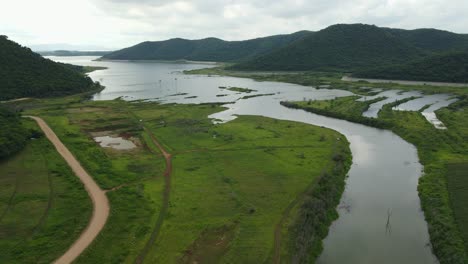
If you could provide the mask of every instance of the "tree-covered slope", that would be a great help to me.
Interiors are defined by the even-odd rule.
[[[7,157],[23,148],[26,143],[26,139],[31,134],[22,126],[20,118],[18,115],[0,106],[0,160]]]
[[[6,100],[24,97],[46,97],[67,95],[77,93],[88,91],[96,88],[92,80],[72,67],[65,66],[42,57],[38,54],[34,53],[29,48],[23,47],[12,41],[8,40],[6,36],[0,36],[0,100]]]
[[[102,59],[115,60],[182,60],[205,61],[218,61],[223,62],[240,61],[266,53],[291,43],[313,33],[308,31],[301,31],[287,35],[279,35],[242,41],[226,41],[215,38],[209,38],[198,40],[190,40],[177,38],[164,41],[144,42],[131,47],[116,51],[103,56]]]
[[[402,64],[392,65],[363,70],[353,73],[354,78],[355,77],[386,79],[411,80],[424,81],[447,82],[451,82],[468,83],[468,53],[458,52],[453,53],[441,54],[434,55],[421,59]]]
[[[418,48],[431,52],[438,52],[461,51],[468,51],[468,34],[458,34],[446,31],[434,29],[417,29],[413,30],[393,29],[387,29],[389,32],[402,40]]]
[[[269,54],[254,59],[250,61],[233,66],[234,69],[251,70],[313,70],[317,69],[324,70],[347,70],[365,67],[372,67],[384,64],[403,62],[412,59],[418,58],[425,55],[424,51],[404,41],[387,30],[375,26],[360,24],[344,25],[346,24],[337,24],[324,29]]]

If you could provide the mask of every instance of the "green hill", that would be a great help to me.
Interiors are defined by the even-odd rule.
[[[287,35],[279,35],[243,41],[226,41],[215,38],[209,38],[198,40],[190,40],[177,38],[164,41],[144,42],[131,47],[116,51],[103,56],[102,59],[115,60],[183,60],[228,62],[245,60],[271,51],[284,46],[313,33],[305,30]]]
[[[85,76],[78,68],[57,63],[42,57],[29,49],[9,40],[6,36],[0,36],[0,100],[6,100],[24,97],[49,97],[66,95],[85,92],[96,88],[96,84],[88,77]]]
[[[386,79],[411,80],[420,81],[451,82],[468,83],[468,53],[456,52],[457,53],[438,54],[404,64],[392,65],[363,70],[353,73],[354,78],[355,77]]]
[[[393,34],[388,30],[371,25],[355,24],[350,25],[340,24],[331,26],[305,38],[264,56],[261,56],[250,61],[233,66],[234,69],[247,70],[295,70],[299,71],[306,70],[347,70],[365,67],[373,67],[383,64],[404,62],[408,60],[418,58],[426,55],[426,52],[404,41],[400,38]]]

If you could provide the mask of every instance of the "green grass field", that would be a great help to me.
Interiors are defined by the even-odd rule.
[[[466,163],[453,163],[448,165],[447,172],[447,178],[449,191],[450,195],[450,199],[457,223],[464,241],[468,241],[468,225],[466,224],[468,221],[468,212],[467,208],[468,194],[468,162]],[[468,243],[465,243],[465,249],[468,253]]]
[[[50,263],[63,253],[71,245],[88,223],[91,212],[91,202],[79,179],[75,176],[53,146],[44,136],[30,141],[24,149],[13,157],[0,162],[0,263]],[[24,121],[28,127],[39,129],[32,121]]]
[[[336,102],[324,101],[290,103],[291,107],[303,109],[314,112],[327,109],[321,114],[335,116],[339,114],[341,118],[368,125],[381,124],[376,122],[382,122],[383,126],[390,129],[403,138],[417,147],[420,160],[424,167],[424,175],[420,179],[418,188],[422,206],[429,225],[429,230],[434,251],[441,263],[466,263],[467,259],[466,250],[468,243],[467,228],[468,202],[466,198],[468,157],[468,125],[467,100],[464,96],[460,101],[438,111],[436,116],[447,126],[447,130],[438,130],[424,118],[420,112],[406,111],[392,111],[392,105],[385,105],[381,111],[377,120],[363,117],[355,118],[362,113],[362,107],[351,100],[344,98],[337,98]],[[343,105],[348,103],[348,107]]]
[[[102,102],[84,102],[71,98],[56,100],[42,100],[25,103],[26,113],[43,117],[66,145],[102,187],[110,190],[108,194],[111,204],[111,213],[107,225],[89,249],[78,259],[77,263],[107,262],[114,263],[133,263],[142,253],[152,234],[157,234],[154,243],[150,244],[144,263],[191,263],[195,261],[205,263],[254,263],[270,261],[275,257],[275,245],[280,248],[282,262],[287,263],[298,249],[292,247],[297,232],[308,219],[301,220],[310,197],[319,197],[324,188],[334,186],[334,194],[324,211],[314,213],[326,215],[324,222],[312,222],[314,233],[306,235],[313,237],[306,258],[315,257],[321,249],[321,238],[325,236],[329,225],[336,216],[335,209],[344,186],[344,180],[351,158],[346,139],[335,131],[310,125],[253,116],[242,116],[232,122],[215,125],[207,118],[209,114],[223,110],[220,106],[212,104],[198,105],[159,105],[155,103],[128,103],[118,100]],[[138,143],[136,149],[121,151],[101,147],[91,139],[96,133],[133,138]],[[163,156],[152,141],[152,137],[156,138],[172,156],[172,170],[168,210],[164,210],[163,192],[167,184],[162,174],[165,168]],[[281,230],[282,239],[275,239],[275,230]],[[161,212],[163,221],[159,229],[156,224]]]
[[[376,102],[386,99],[385,97],[380,97],[372,100],[364,101],[357,101],[361,96],[348,96],[346,97],[342,97],[331,100],[321,100],[301,102],[295,102],[299,107],[304,108],[310,106],[315,109],[325,110],[330,110],[336,113],[347,115],[351,115],[361,117],[364,112],[368,109],[370,105]]]

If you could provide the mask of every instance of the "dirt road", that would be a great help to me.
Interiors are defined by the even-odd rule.
[[[93,241],[103,228],[109,216],[109,203],[105,191],[102,190],[80,164],[73,155],[60,140],[44,120],[38,117],[28,116],[27,117],[34,119],[38,124],[46,136],[52,143],[60,154],[83,183],[93,203],[93,214],[87,227],[80,236],[67,251],[54,262],[55,264],[69,263],[73,262]]]

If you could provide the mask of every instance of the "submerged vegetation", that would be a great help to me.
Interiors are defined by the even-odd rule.
[[[252,89],[247,88],[235,87],[227,87],[229,88],[224,88],[225,89],[231,91],[243,93],[247,93],[254,92],[257,91]],[[224,89],[222,88],[220,88],[220,89]]]

